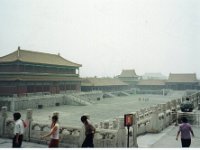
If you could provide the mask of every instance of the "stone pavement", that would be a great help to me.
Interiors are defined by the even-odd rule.
[[[138,142],[138,146],[141,148],[176,148],[181,148],[181,145],[180,136],[177,142],[176,139],[176,135],[178,130],[178,126],[172,125],[170,126],[162,131],[162,132],[155,134],[147,134],[139,136],[137,140]],[[189,147],[194,148],[200,148],[200,126],[194,126],[192,127],[194,132],[195,136],[196,137],[192,138],[191,146]]]
[[[23,141],[22,146],[22,148],[48,148],[48,145],[39,144],[30,142],[27,142]],[[0,148],[12,148],[12,139],[6,139],[0,138]]]

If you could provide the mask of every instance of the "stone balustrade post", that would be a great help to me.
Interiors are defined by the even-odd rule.
[[[176,104],[177,106],[181,104],[179,104],[179,99],[174,100],[176,101]],[[177,107],[177,109],[178,109],[178,108]]]
[[[193,100],[194,108],[198,107],[198,94],[195,94],[194,98],[193,96]]]
[[[124,118],[125,117],[121,116],[117,119],[119,119],[119,128],[117,134],[117,146],[115,147],[126,147],[127,145],[127,139],[126,130],[124,126]]]
[[[98,124],[96,123],[95,122],[94,126],[96,129],[99,128]]]
[[[149,126],[148,130],[149,128],[149,132],[156,133],[160,132],[159,131],[159,126],[158,121],[159,117],[158,119],[159,110],[159,106],[157,104],[157,107],[156,105],[152,111],[154,111],[152,113],[150,122]]]
[[[163,128],[166,128],[167,126],[166,113],[167,108],[167,104],[165,103],[163,104],[162,105],[162,110],[164,114],[164,120],[163,118],[164,126]]]
[[[174,110],[174,115],[173,113],[175,120],[175,125],[178,125],[178,121],[177,112],[178,111],[177,108],[177,101],[175,100],[173,100]]]
[[[33,110],[31,109],[27,109],[26,112],[26,118],[25,123],[27,124],[27,128],[25,128],[24,136],[24,140],[29,141],[30,141],[31,135],[32,123],[33,119],[32,114],[33,114]]]
[[[109,120],[105,120],[104,123],[103,129],[104,128],[105,129],[109,129]]]
[[[169,100],[166,104],[166,108],[167,110],[171,110],[171,106]]]
[[[177,101],[176,100],[172,100],[173,106],[175,110],[176,112],[177,110]]]
[[[152,105],[154,106],[150,106],[150,111],[153,112],[156,106],[157,105]]]
[[[10,106],[10,110],[11,112],[15,112],[15,97],[12,97]]]
[[[156,109],[158,112],[158,113],[162,113],[161,112],[162,109],[161,104],[157,104]]]
[[[144,114],[146,110],[146,108],[142,108],[141,111],[142,114]]]
[[[103,122],[100,122],[100,127],[102,130],[103,126]]]
[[[172,110],[174,107],[172,99],[170,102],[170,109]]]
[[[113,126],[112,127],[113,129],[117,129],[118,127],[118,123],[117,119],[114,119],[113,122]]]
[[[200,91],[197,95],[197,100],[199,104],[200,102]]]
[[[138,147],[137,138],[137,131],[138,133],[137,128],[137,113],[135,112],[130,113],[133,114],[133,126],[132,124],[133,132],[133,147]]]
[[[178,105],[180,105],[182,102],[181,98],[177,98],[179,99],[176,101],[178,101]]]
[[[6,125],[5,125],[8,114],[7,116],[7,106],[3,106],[1,109],[0,123],[0,136],[3,136],[5,133],[5,129]]]
[[[199,111],[200,109],[200,95],[199,97],[200,92],[198,93],[197,94],[197,105]]]
[[[163,96],[165,96],[165,89],[162,89]]]
[[[200,101],[198,104],[198,110],[200,110]]]

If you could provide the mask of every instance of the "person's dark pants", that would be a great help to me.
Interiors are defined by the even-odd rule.
[[[182,147],[190,147],[191,141],[191,139],[181,139]]]
[[[87,136],[86,134],[86,137],[82,145],[82,147],[94,147],[93,140],[93,135],[92,134],[88,134]]]
[[[23,139],[23,135],[19,135],[18,142],[17,144],[16,141],[16,134],[13,138],[12,145],[13,148],[21,148],[22,143]]]

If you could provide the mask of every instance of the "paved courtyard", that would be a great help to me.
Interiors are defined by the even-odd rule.
[[[183,94],[183,92],[177,92],[170,95],[171,96],[153,95],[136,95],[126,96],[122,97],[108,98],[98,101],[94,104],[86,106],[72,106],[68,105],[53,107],[48,107],[41,109],[33,109],[33,120],[37,122],[44,123],[50,123],[51,119],[51,117],[50,117],[54,111],[58,111],[59,112],[60,124],[66,126],[82,126],[81,122],[80,121],[80,117],[85,113],[90,114],[92,123],[98,123],[105,120],[111,120],[119,116],[123,116],[126,113],[128,113],[136,111],[142,108],[149,107],[155,105],[155,104],[164,103],[171,100],[175,98],[180,98]],[[25,118],[26,110],[19,111],[22,113],[22,118]],[[9,113],[9,117],[12,117],[12,113],[10,111]],[[149,99],[146,102],[145,99]]]

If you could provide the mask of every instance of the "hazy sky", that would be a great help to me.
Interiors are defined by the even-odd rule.
[[[139,76],[147,72],[160,72],[167,76],[171,73],[197,73],[197,76],[200,77],[200,0],[0,0],[0,57],[16,50],[19,45],[22,49],[33,50],[57,54],[58,52],[63,57],[74,62],[82,64],[80,71],[81,77],[90,76],[112,76],[119,75],[123,69],[134,69]]]

